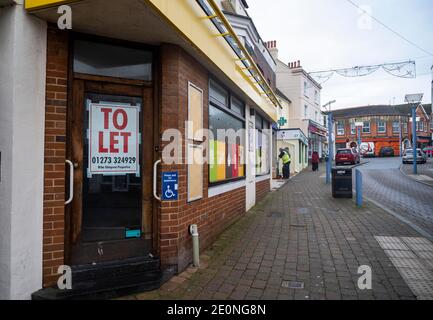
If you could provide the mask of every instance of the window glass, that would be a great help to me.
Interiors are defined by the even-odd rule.
[[[378,121],[378,132],[381,133],[385,133],[386,131],[386,125],[385,121]]]
[[[400,131],[400,127],[399,122],[393,122],[393,133],[399,133]]]
[[[256,175],[265,175],[270,173],[269,152],[269,135],[263,131],[257,131],[256,134]]]
[[[256,122],[260,127],[256,126],[256,175],[265,175],[270,173],[269,148],[269,136],[268,131],[262,129],[269,129],[269,122],[268,122],[260,116],[256,114]]]
[[[242,102],[236,98],[232,97],[231,104],[231,110],[238,114],[242,116],[244,116],[244,106]]]
[[[338,155],[343,154],[351,154],[351,151],[346,149],[347,150],[338,150],[337,153]]]
[[[74,72],[86,74],[132,79],[149,81],[152,80],[152,52],[140,49],[120,46],[110,44],[80,40],[74,41],[74,59],[73,66]]]
[[[255,119],[256,121],[256,129],[259,130],[263,129],[263,118],[258,115],[257,114]]]
[[[233,180],[234,179],[245,177],[245,145],[244,138],[242,131],[238,131],[244,128],[244,122],[238,119],[226,112],[210,104],[209,111],[209,128],[213,134],[213,139],[210,139],[209,144],[209,179],[210,183],[215,183]],[[236,132],[240,132],[240,135],[233,137],[225,134],[221,134],[222,129],[227,130],[232,129]]]
[[[351,122],[350,125],[351,130],[351,134],[354,135],[356,134],[356,124],[353,122]]]
[[[345,134],[344,125],[344,121],[338,121],[337,124],[337,135],[343,135]]]
[[[218,103],[223,106],[228,107],[228,92],[220,86],[213,81],[211,81],[210,84],[210,88],[209,92],[211,100],[214,102]]]
[[[368,121],[364,121],[363,124],[363,133],[370,133],[370,122]]]

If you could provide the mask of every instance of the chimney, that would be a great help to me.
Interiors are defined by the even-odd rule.
[[[301,68],[301,64],[300,60],[296,60],[298,61],[290,62],[288,65],[290,69]]]
[[[266,46],[273,59],[276,60],[278,59],[278,54],[277,41],[275,40],[271,41],[266,42]]]

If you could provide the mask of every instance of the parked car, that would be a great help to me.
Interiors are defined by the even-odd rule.
[[[346,149],[339,149],[336,154],[336,164],[337,166],[341,165],[348,164],[352,165],[360,163],[360,157],[356,150],[354,149],[348,148],[344,148]]]
[[[402,162],[403,160],[403,164],[412,163],[413,163],[413,149],[408,149],[404,151]],[[416,162],[422,164],[426,163],[427,161],[427,157],[425,153],[420,149],[417,149],[417,157]]]
[[[433,147],[427,147],[423,149],[423,151],[429,158],[432,157],[433,157]]]
[[[391,147],[382,147],[379,153],[379,156],[382,157],[393,157],[395,156],[394,149]]]

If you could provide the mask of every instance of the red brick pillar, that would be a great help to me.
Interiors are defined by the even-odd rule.
[[[180,48],[174,45],[165,44],[161,46],[161,54],[160,58],[161,68],[161,102],[160,106],[161,112],[161,134],[168,129],[179,129],[179,54]],[[179,201],[173,202],[162,202],[161,206],[159,224],[159,246],[161,263],[162,267],[170,265],[177,265],[178,246],[179,232],[178,228],[179,224]],[[162,171],[178,171],[183,166],[168,165],[162,165]],[[162,142],[162,149],[170,142]],[[179,181],[179,187],[185,181]],[[178,195],[182,198],[181,189]],[[179,172],[180,177],[182,172]]]
[[[57,270],[59,266],[64,264],[65,210],[65,167],[66,145],[66,126],[68,63],[68,34],[50,27],[47,36],[47,65],[45,131],[44,208],[43,239],[43,287],[54,285],[58,280]]]

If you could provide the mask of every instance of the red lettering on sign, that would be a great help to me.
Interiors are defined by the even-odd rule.
[[[131,138],[132,134],[128,132],[124,132],[120,134],[124,139],[124,142],[123,147],[124,151],[123,151],[124,153],[128,153],[129,145],[129,138],[130,136]]]
[[[119,136],[119,133],[117,132],[110,132],[110,153],[119,153],[119,149],[116,147],[119,141],[115,138]]]
[[[113,121],[114,127],[118,130],[124,130],[126,127],[128,123],[128,119],[127,114],[124,110],[120,109],[118,109],[114,112],[113,117]],[[122,125],[119,125],[119,114],[123,115],[122,116],[123,121]]]
[[[103,141],[104,137],[104,133],[102,132],[103,131],[99,132],[99,153],[108,153],[108,149],[106,148],[104,148]]]
[[[101,108],[101,111],[104,115],[104,129],[109,129],[109,115],[112,111],[112,109],[110,108]]]

